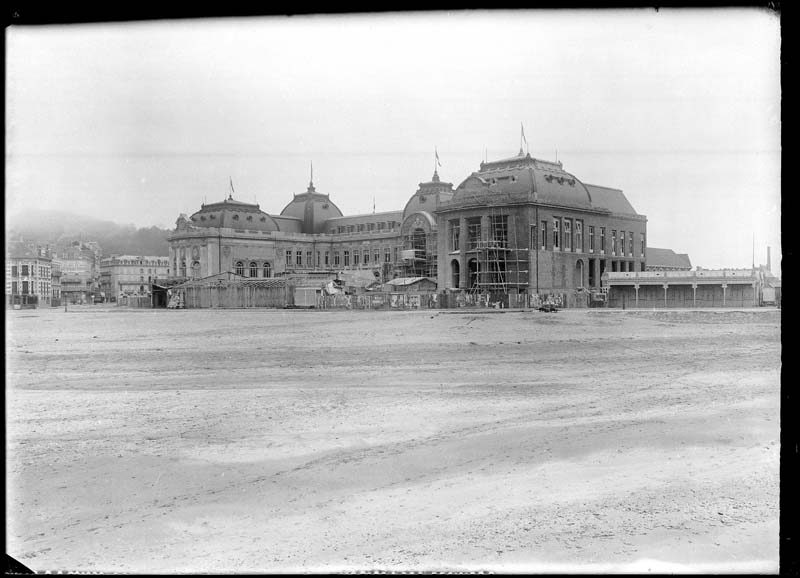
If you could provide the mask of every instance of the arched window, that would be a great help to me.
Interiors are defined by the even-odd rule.
[[[574,275],[574,283],[576,288],[584,287],[584,264],[582,260],[577,260]]]
[[[250,269],[249,275],[252,279],[258,277],[258,266],[256,262],[250,262],[249,267],[249,271]]]
[[[457,289],[460,285],[460,265],[459,260],[455,259],[451,261],[452,281],[452,287]]]
[[[263,268],[263,275],[265,278],[269,278],[272,276],[271,273],[271,265],[269,262],[265,262]]]
[[[180,264],[180,276],[182,277],[186,277],[186,259],[182,257]]]
[[[195,260],[192,264],[192,274],[193,278],[197,279],[200,278],[200,262]]]
[[[244,276],[244,265],[242,261],[238,261],[235,265],[235,272],[237,275]]]
[[[477,286],[478,282],[479,272],[479,267],[477,259],[473,259],[468,260],[468,278],[469,288],[473,288]]]

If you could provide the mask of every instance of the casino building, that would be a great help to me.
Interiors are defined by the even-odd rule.
[[[183,279],[208,277],[229,271],[248,278],[288,277],[325,280],[349,270],[367,270],[384,282],[396,277],[427,277],[436,281],[438,292],[558,295],[565,306],[587,306],[592,294],[601,294],[601,277],[605,271],[645,271],[647,218],[637,213],[620,190],[586,183],[564,170],[562,163],[536,159],[520,150],[518,156],[484,163],[454,189],[452,183],[442,182],[435,171],[430,181],[420,183],[402,210],[344,216],[328,194],[317,192],[312,179],[306,191],[295,195],[278,216],[263,212],[259,206],[229,198],[203,206],[191,216],[181,214],[169,239],[170,277]]]

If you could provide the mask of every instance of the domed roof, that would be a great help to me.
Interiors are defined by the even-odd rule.
[[[453,194],[452,183],[444,182],[441,181],[437,172],[435,171],[431,181],[419,183],[419,188],[409,200],[406,205],[403,212],[404,218],[416,212],[432,212],[436,210],[441,203],[448,201],[452,198]]]
[[[478,201],[476,195],[487,195],[502,194],[510,198],[530,195],[530,200],[567,207],[594,209],[591,195],[586,186],[573,175],[563,170],[562,163],[539,160],[521,152],[516,157],[490,162],[482,162],[479,171],[474,173],[459,185],[452,200],[453,205]]]
[[[199,227],[215,227],[245,229],[263,231],[276,231],[280,230],[278,225],[271,216],[260,210],[259,205],[234,200],[231,195],[226,199],[218,203],[203,204],[200,211],[193,214],[190,218],[192,226]]]
[[[312,181],[305,193],[295,194],[293,200],[281,211],[280,215],[302,219],[302,232],[308,234],[323,233],[325,222],[329,219],[344,216],[339,208],[330,200],[328,195],[316,192]]]

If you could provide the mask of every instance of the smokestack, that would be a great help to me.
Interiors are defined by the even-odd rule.
[[[771,272],[771,250],[770,246],[767,246],[767,269],[770,274]]]

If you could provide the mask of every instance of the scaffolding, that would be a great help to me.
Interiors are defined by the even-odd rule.
[[[431,233],[420,235],[413,232],[404,240],[407,248],[402,250],[402,276],[407,277],[428,277],[436,280],[437,272],[436,234]]]
[[[490,231],[470,250],[475,252],[477,269],[475,283],[470,283],[469,292],[473,294],[484,293],[523,293],[529,284],[529,247],[520,247],[518,240],[518,230],[517,223],[513,222],[511,227],[513,235],[509,235],[508,214],[499,214],[493,206],[489,218]]]

